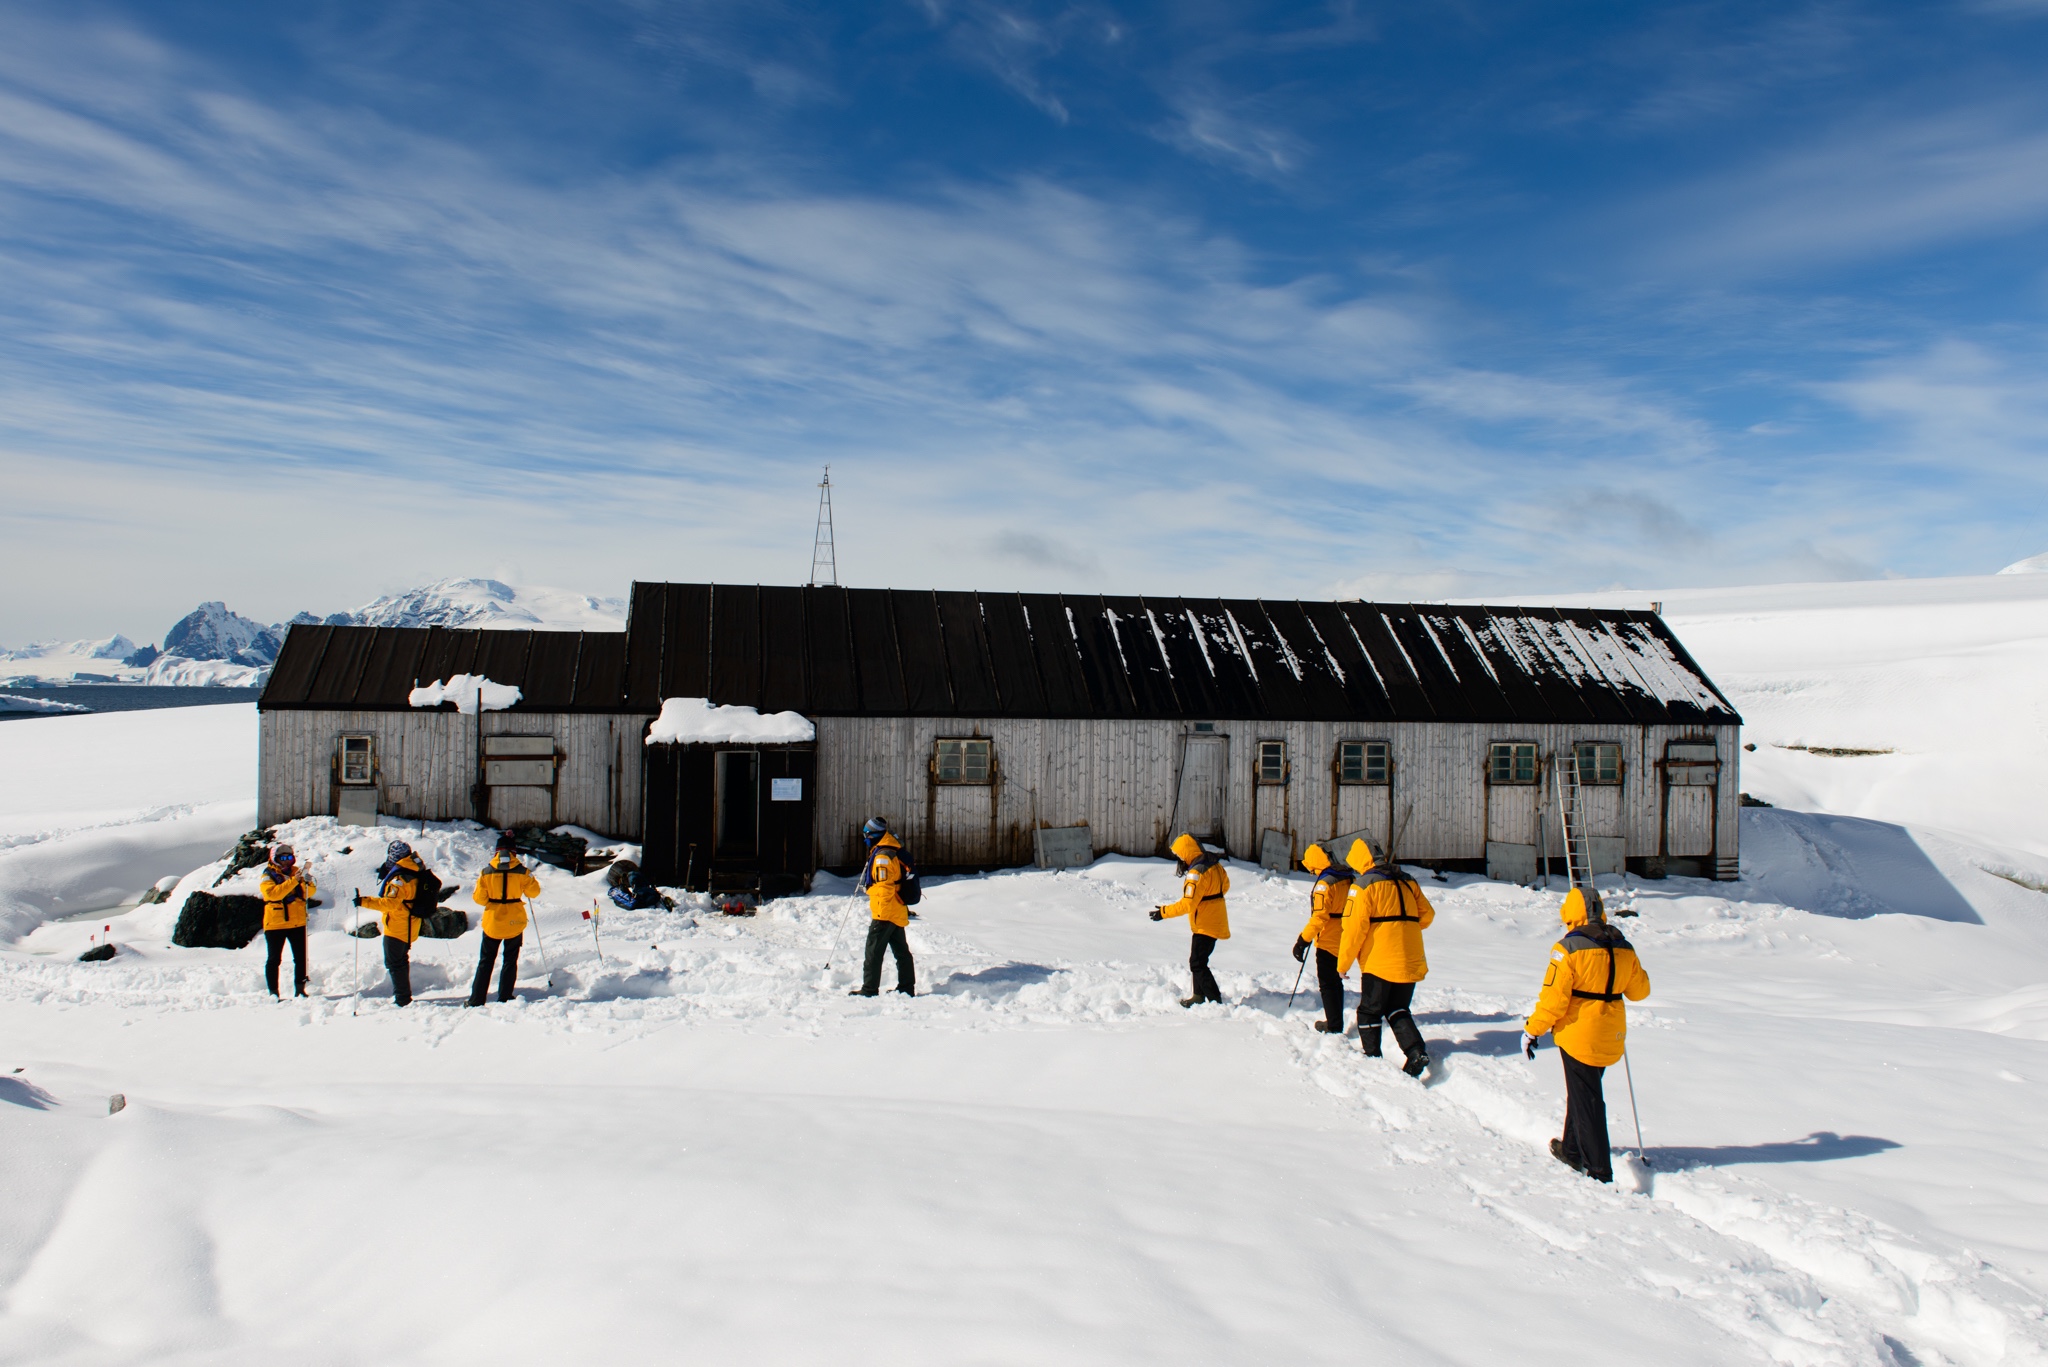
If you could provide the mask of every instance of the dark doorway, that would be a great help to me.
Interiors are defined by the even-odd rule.
[[[745,749],[659,744],[645,747],[643,869],[657,884],[715,892],[755,892],[764,898],[805,892],[815,867],[814,829],[816,756],[813,746],[767,746]]]
[[[759,768],[757,751],[719,751],[715,758],[715,808],[716,814],[715,853],[718,858],[750,858],[759,854]]]

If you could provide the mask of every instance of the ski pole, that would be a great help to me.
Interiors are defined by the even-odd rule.
[[[356,1015],[360,997],[360,948],[361,936],[357,933],[360,929],[360,892],[358,887],[352,889],[352,898],[358,914],[354,920],[358,923],[352,926],[349,933],[354,943],[354,960],[351,1017]]]
[[[850,895],[840,923],[835,935],[832,950],[824,967],[824,971],[829,972],[833,960],[836,956],[859,895],[855,893]]]
[[[1298,992],[1305,970],[1307,956],[1305,952],[1298,962],[1298,969],[1296,982],[1288,1000],[1287,1010],[1291,1010],[1292,1003]]]
[[[1631,1108],[1638,1139],[1638,1158],[1646,1166],[1650,1166],[1644,1148],[1639,1113],[1637,1107],[1628,1055],[1624,1053],[1624,1068],[1630,1096]]]
[[[549,989],[553,989],[555,985],[553,979],[537,914],[528,899],[522,898],[535,933],[536,943],[540,950]]]

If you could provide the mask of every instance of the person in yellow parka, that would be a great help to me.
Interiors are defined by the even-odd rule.
[[[499,1002],[510,1002],[515,996],[518,958],[528,918],[524,899],[539,897],[541,890],[538,880],[518,858],[510,833],[499,836],[493,857],[478,878],[471,900],[483,908],[480,963],[466,1005],[473,1007],[484,1006],[493,969],[502,948],[503,966],[499,982]]]
[[[1382,1022],[1391,1030],[1406,1056],[1402,1071],[1418,1077],[1431,1061],[1410,1009],[1416,985],[1428,975],[1422,933],[1434,920],[1434,909],[1415,880],[1366,839],[1355,840],[1346,861],[1357,873],[1349,896],[1337,966],[1340,975],[1348,973],[1354,962],[1361,967],[1361,994],[1357,1015],[1362,1049],[1368,1057],[1381,1057]]]
[[[885,819],[875,816],[863,825],[863,838],[868,850],[867,859],[856,886],[867,894],[872,918],[865,948],[862,987],[849,995],[878,996],[884,951],[894,954],[898,993],[915,996],[915,967],[907,937],[909,910],[901,895],[904,879],[913,875],[900,843],[888,830]]]
[[[1187,915],[1191,922],[1190,964],[1194,994],[1179,1003],[1185,1008],[1205,1002],[1222,1002],[1222,995],[1208,964],[1217,941],[1230,938],[1226,899],[1230,879],[1222,865],[1225,854],[1206,850],[1190,833],[1181,833],[1170,846],[1178,861],[1183,880],[1183,895],[1178,901],[1155,908],[1148,916],[1155,921]]]
[[[292,950],[295,996],[307,996],[306,934],[308,902],[318,892],[314,882],[298,871],[294,849],[286,843],[273,846],[259,885],[264,906],[263,928],[267,946],[265,980],[272,998],[280,998],[279,980],[283,949],[288,942]]]
[[[1574,888],[1567,895],[1559,913],[1568,933],[1554,946],[1537,1005],[1524,1023],[1523,1054],[1533,1059],[1538,1038],[1550,1031],[1563,1061],[1567,1095],[1564,1135],[1549,1142],[1554,1157],[1597,1181],[1613,1181],[1603,1087],[1603,1070],[1624,1057],[1627,1001],[1643,1001],[1650,993],[1650,981],[1630,943],[1606,919],[1597,891]]]
[[[1334,862],[1321,845],[1311,843],[1303,855],[1302,866],[1317,876],[1310,893],[1311,909],[1309,920],[1299,935],[1292,952],[1299,963],[1313,944],[1319,987],[1326,1018],[1314,1023],[1318,1033],[1343,1034],[1344,977],[1337,967],[1347,902],[1352,888],[1352,872],[1347,865]]]
[[[411,945],[419,936],[422,921],[413,913],[424,866],[407,842],[394,840],[387,848],[387,859],[377,872],[382,884],[379,896],[356,898],[356,905],[380,912],[384,960],[393,985],[396,1004],[402,1008],[412,1001],[409,957]]]

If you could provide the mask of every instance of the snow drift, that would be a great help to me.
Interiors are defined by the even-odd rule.
[[[796,712],[786,711],[764,715],[749,705],[711,705],[706,698],[665,698],[659,716],[651,726],[644,743],[801,743],[816,739],[814,725]]]

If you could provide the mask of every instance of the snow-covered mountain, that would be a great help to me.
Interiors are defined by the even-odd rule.
[[[547,630],[622,631],[627,607],[623,599],[591,596],[555,588],[516,586],[486,578],[449,578],[396,594],[383,596],[351,613],[336,613],[324,619],[328,624],[409,627],[433,626]]]
[[[2001,569],[1998,573],[2006,575],[2042,573],[2048,573],[2048,553],[2043,553],[2016,562]]]
[[[230,611],[222,601],[206,602],[173,625],[165,635],[162,650],[164,656],[176,656],[195,661],[224,661],[233,664],[260,667],[274,664],[284,633],[282,625],[267,626]]]
[[[224,601],[205,602],[166,631],[161,650],[117,635],[99,640],[37,643],[0,653],[0,681],[65,683],[110,681],[158,685],[252,687],[263,685],[290,626],[304,624],[602,631],[623,630],[626,607],[623,598],[594,596],[556,588],[511,585],[489,578],[450,578],[378,598],[355,610],[320,617],[303,611],[283,623],[265,624],[232,611]]]
[[[117,634],[111,637],[89,640],[35,642],[16,649],[0,650],[0,679],[69,681],[80,674],[95,679],[140,680],[144,661],[132,666],[127,661],[144,653],[127,636]]]

